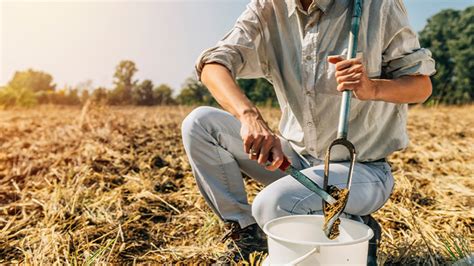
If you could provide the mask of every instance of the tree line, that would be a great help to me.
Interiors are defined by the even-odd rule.
[[[23,71],[17,71],[11,80],[4,88],[0,89],[0,105],[9,106],[21,106],[28,107],[40,104],[77,105],[84,104],[86,101],[91,100],[101,104],[118,105],[166,105],[175,104],[176,102],[172,95],[172,90],[169,86],[162,84],[156,87],[151,80],[144,80],[140,82],[133,77],[137,71],[135,63],[128,60],[124,60],[119,63],[116,68],[113,81],[113,88],[109,89],[102,87],[92,88],[91,82],[86,82],[74,87],[66,87],[58,89],[51,75],[42,71],[30,69]]]
[[[155,86],[152,81],[147,79],[140,81],[134,78],[137,68],[134,62],[129,60],[123,60],[117,66],[113,77],[113,87],[110,89],[103,87],[92,88],[91,82],[82,83],[75,87],[68,86],[58,89],[51,75],[45,72],[31,69],[24,71],[17,71],[7,85],[0,89],[0,105],[8,107],[15,106],[30,107],[40,104],[75,105],[80,105],[89,100],[100,104],[115,105],[132,105],[143,106],[166,105],[216,105],[216,102],[206,87],[192,77],[186,79],[178,95],[174,98],[172,88],[165,84]],[[273,89],[269,82],[263,79],[256,80],[239,80],[238,82],[243,90],[247,92],[250,98],[258,105],[277,105]]]
[[[7,106],[33,106],[39,104],[81,105],[89,100],[103,104],[116,105],[138,105],[142,106],[165,105],[216,105],[215,101],[206,87],[192,77],[185,81],[178,95],[174,98],[172,89],[166,84],[155,86],[151,80],[138,81],[134,76],[138,70],[134,62],[129,60],[124,60],[117,65],[115,70],[112,88],[99,87],[94,89],[89,82],[75,87],[66,87],[58,89],[51,75],[42,71],[33,70],[17,71],[6,86],[0,89],[0,105]],[[429,19],[427,25],[419,34],[421,46],[430,49],[436,62],[437,73],[432,77],[433,89],[433,94],[427,102],[428,105],[439,104],[460,104],[471,103],[474,99],[474,6],[461,11],[448,9],[440,12]],[[258,105],[273,106],[278,105],[273,87],[266,79],[253,79],[251,80],[238,80],[238,84],[252,102]]]
[[[430,18],[426,26],[420,33],[420,45],[430,49],[436,62],[437,73],[432,77],[433,89],[433,93],[428,102],[430,104],[460,104],[469,103],[474,100],[474,5],[462,11],[449,9],[441,11]]]

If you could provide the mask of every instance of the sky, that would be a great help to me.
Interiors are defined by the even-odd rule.
[[[139,80],[150,79],[156,84],[167,84],[178,91],[186,78],[193,75],[194,62],[203,50],[213,45],[230,29],[249,1],[245,0],[144,0],[138,1],[128,0],[102,0],[48,1],[0,0],[0,85],[6,85],[16,71],[31,68],[50,73],[60,88],[66,85],[73,86],[90,80],[94,86],[111,87],[115,66],[122,60],[131,60],[135,62],[139,71],[136,76]],[[416,31],[421,30],[426,23],[427,18],[445,8],[463,9],[474,4],[474,0],[405,0],[411,24]]]

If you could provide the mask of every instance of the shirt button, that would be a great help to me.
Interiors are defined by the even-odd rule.
[[[312,122],[308,122],[307,125],[308,127],[312,127],[313,123]]]
[[[306,95],[309,96],[311,95],[311,91],[306,91]]]
[[[313,146],[312,148],[311,146],[309,150],[313,152],[314,150]]]
[[[312,59],[312,56],[308,55],[307,57],[306,55],[306,60],[309,61],[313,60]]]

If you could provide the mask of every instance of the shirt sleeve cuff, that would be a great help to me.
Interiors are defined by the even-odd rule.
[[[217,63],[227,68],[231,74],[234,79],[236,78],[236,73],[235,71],[236,67],[230,62],[233,62],[232,55],[233,51],[229,50],[223,50],[222,47],[214,47],[204,51],[199,57],[196,62],[195,67],[195,72],[197,80],[201,82],[201,75],[205,64],[212,63]]]
[[[387,76],[391,78],[398,78],[402,76],[411,75],[423,75],[430,76],[436,73],[435,66],[435,61],[431,56],[431,52],[427,49],[422,48],[414,51],[414,52],[404,56],[397,59],[391,60],[388,64],[385,69],[385,73],[387,73]]]

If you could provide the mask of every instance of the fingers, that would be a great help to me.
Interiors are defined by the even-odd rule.
[[[355,96],[360,100],[368,100],[375,99],[376,89],[371,81],[367,75],[365,68],[362,62],[362,58],[357,58],[349,59],[345,60],[342,56],[328,56],[328,62],[334,64],[335,64],[335,77],[338,85],[336,90],[340,92],[347,91],[353,91]]]
[[[340,55],[336,55],[334,56],[328,56],[327,61],[328,59],[328,62],[336,65],[336,70],[342,70],[356,64],[361,64],[362,62],[361,58],[346,59],[346,58]]]
[[[352,65],[351,67],[338,71],[337,70],[335,74],[336,78],[349,75],[351,74],[362,73],[364,72],[364,68],[362,64],[355,64],[357,65]]]
[[[338,91],[342,92],[346,90],[351,90],[351,91],[357,88],[358,85],[359,87],[360,81],[361,80],[356,80],[358,81],[348,81],[338,84],[337,89]]]
[[[270,133],[256,133],[252,134],[243,134],[243,142],[245,151],[248,155],[250,160],[257,160],[259,164],[264,164],[268,161],[269,153],[275,142],[275,138],[279,140],[278,137]]]
[[[254,139],[252,135],[244,135],[242,136],[243,140],[244,148],[245,153],[250,154],[250,150],[252,146],[252,144]]]
[[[356,58],[352,59],[341,61],[337,63],[336,64],[336,71],[340,71],[350,67],[354,65],[362,64],[362,62],[360,58]]]
[[[265,167],[267,170],[274,171],[278,169],[282,164],[286,158],[283,152],[282,153],[281,145],[280,145],[272,148],[270,152],[272,157],[273,157],[271,163]]]
[[[253,160],[257,160],[258,157],[263,143],[264,143],[265,136],[260,135],[252,137],[254,140],[252,144],[251,145],[249,156],[249,159]]]
[[[345,83],[343,82],[348,82],[359,81],[361,79],[362,75],[362,73],[351,73],[353,74],[344,75],[346,76],[341,76],[336,78],[338,84]]]
[[[263,166],[270,171],[274,171],[278,169],[282,164],[286,158],[282,151],[281,144],[279,138],[275,135],[250,135],[245,138],[244,142],[244,146],[249,147],[249,159],[253,160],[257,160],[258,163]],[[257,150],[256,148],[257,146],[261,147]],[[251,153],[254,152],[254,154]]]
[[[338,83],[337,90],[341,92],[347,90],[355,90],[361,84],[361,80],[363,77],[365,71],[364,67],[360,58],[356,58],[347,60],[344,59],[340,56],[332,56],[327,58],[329,62],[335,64],[336,71],[335,75],[337,83]]]
[[[340,55],[336,55],[334,56],[328,56],[327,60],[328,60],[329,63],[335,64],[340,62],[346,59],[342,56]]]
[[[273,146],[275,141],[273,136],[268,136],[267,138],[266,136],[261,147],[257,162],[262,165],[266,163],[267,162],[269,157],[269,153]]]
[[[361,58],[346,59],[343,57],[339,55],[335,56],[328,56],[328,62],[336,65],[336,71],[338,71],[343,70],[352,66],[362,64],[362,62]]]
[[[260,165],[264,166],[268,169],[275,170],[279,168],[284,161],[285,157],[282,151],[280,140],[277,135],[273,134],[266,126],[258,123],[254,124],[250,123],[243,123],[241,129],[241,136],[243,140],[244,151],[249,155],[249,160],[256,160]],[[269,165],[268,161],[272,163]]]

